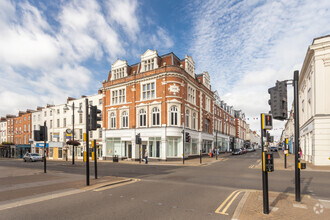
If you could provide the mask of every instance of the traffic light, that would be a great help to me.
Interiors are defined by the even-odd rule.
[[[190,143],[190,138],[191,140],[190,134],[187,132],[185,132],[185,141],[189,143]]]
[[[274,161],[273,154],[269,152],[263,152],[264,156],[264,163],[263,170],[267,172],[273,172],[274,170]]]
[[[40,126],[40,132],[39,130],[40,137],[40,141],[47,141],[47,127],[43,126]]]
[[[40,141],[40,130],[34,130],[34,141]]]
[[[276,84],[276,86],[268,89],[268,93],[270,94],[270,99],[268,102],[271,108],[271,112],[274,118],[275,119],[279,120],[283,120],[287,119],[288,114],[287,113],[287,86],[286,81],[277,81]]]
[[[101,113],[101,110],[97,109],[97,106],[91,106],[90,109],[90,130],[97,130],[97,128],[101,128],[101,125],[96,123],[98,122],[96,121],[100,121],[103,119],[97,115]]]
[[[270,114],[262,114],[262,129],[269,130],[271,130],[273,127],[272,119],[272,115]]]
[[[141,144],[142,142],[140,137],[140,133],[136,135],[136,144]]]

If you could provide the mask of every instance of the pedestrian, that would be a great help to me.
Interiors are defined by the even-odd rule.
[[[145,158],[145,164],[148,164],[148,151],[149,150],[145,149],[145,156],[144,154]]]

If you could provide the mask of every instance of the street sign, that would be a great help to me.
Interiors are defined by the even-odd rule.
[[[66,133],[69,134],[73,133],[72,132],[72,131],[69,127],[67,130],[66,128]]]
[[[284,154],[287,154],[287,150],[284,150]]]

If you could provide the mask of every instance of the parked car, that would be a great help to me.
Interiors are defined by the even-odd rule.
[[[255,149],[251,147],[246,149],[247,152],[251,152],[255,151]]]
[[[242,154],[242,150],[240,149],[235,149],[232,151],[232,155],[241,155]]]
[[[43,161],[43,159],[41,155],[36,153],[27,153],[23,156],[23,160],[24,162],[28,161],[30,162],[39,161]]]
[[[242,154],[246,154],[247,152],[246,148],[242,147],[241,150],[242,150]]]
[[[269,148],[271,152],[277,152],[277,150],[278,152],[277,147],[273,147],[275,146]]]
[[[280,145],[276,148],[278,148],[278,150],[282,150],[282,145]]]

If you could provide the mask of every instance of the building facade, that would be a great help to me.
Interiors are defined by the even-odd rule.
[[[300,74],[299,81],[299,111],[300,133],[300,146],[302,150],[303,159],[316,165],[330,165],[329,154],[330,156],[330,75],[330,35],[314,39],[312,45],[309,46]]]
[[[118,60],[112,65],[108,78],[103,85],[102,91],[104,95],[103,102],[103,121],[104,133],[103,140],[106,144],[103,148],[104,158],[109,158],[115,155],[124,158],[138,159],[140,150],[144,156],[146,148],[150,159],[167,160],[182,158],[184,152],[185,157],[200,155],[199,152],[208,153],[213,150],[215,137],[214,126],[214,93],[211,89],[210,77],[207,71],[200,74],[195,74],[195,64],[191,56],[187,56],[183,59],[179,59],[173,52],[159,57],[157,51],[147,50],[141,57],[140,63],[129,66],[126,61]],[[217,127],[228,135],[231,129],[229,120]],[[190,143],[184,142],[182,130],[189,133],[191,137]],[[136,134],[140,134],[142,141],[141,146],[136,145]],[[228,112],[222,110],[223,114],[219,118],[230,118]]]
[[[0,120],[0,144],[6,142],[7,142],[7,119],[5,117],[1,117]]]
[[[66,142],[72,138],[74,132],[74,140],[80,142],[80,145],[75,148],[75,158],[82,159],[86,144],[83,140],[83,134],[86,133],[86,106],[85,101],[86,97],[89,105],[96,105],[98,109],[102,109],[103,94],[96,94],[89,97],[83,96],[79,99],[71,98],[69,97],[66,104],[52,105],[48,105],[44,108],[38,107],[36,112],[32,113],[32,124],[33,130],[39,130],[41,125],[42,127],[46,121],[48,140],[46,144],[47,154],[50,159],[57,159],[61,160],[72,159],[73,150],[71,145],[67,145]],[[98,156],[102,158],[102,130],[100,127],[98,130],[89,132],[89,140],[97,139],[97,144],[101,146],[98,149]],[[33,147],[33,152],[42,153],[44,145],[44,142],[34,142]],[[71,135],[66,133],[67,129],[71,129]],[[75,111],[74,116],[74,131],[73,129],[73,111]]]

